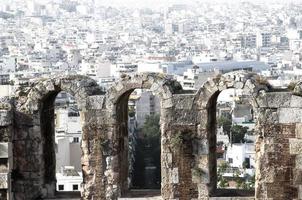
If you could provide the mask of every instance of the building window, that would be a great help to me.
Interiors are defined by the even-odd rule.
[[[167,67],[163,67],[163,73],[167,73]]]
[[[228,158],[229,163],[232,164],[233,162],[233,158]]]
[[[74,137],[73,139],[73,143],[79,143],[79,138],[78,137]]]
[[[243,164],[243,168],[244,167],[249,169],[250,167],[251,169],[250,158],[245,158],[245,160]]]
[[[73,185],[73,191],[78,191],[78,185]]]
[[[58,188],[59,191],[64,191],[64,185],[59,185]]]

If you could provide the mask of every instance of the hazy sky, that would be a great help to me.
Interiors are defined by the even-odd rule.
[[[242,1],[246,2],[246,1],[262,3],[282,2],[283,3],[298,2],[302,2],[302,0],[96,0],[94,1],[101,5],[112,6],[116,6],[135,7],[158,7],[165,6],[177,3],[181,4],[185,3],[189,4],[193,4],[196,2],[217,2],[221,3],[232,2],[232,3],[237,2],[242,2]]]
[[[184,1],[182,0],[96,0],[94,1],[102,5],[111,6],[115,6],[138,7],[155,7],[164,6],[175,3],[184,3]],[[185,2],[189,3],[194,2],[194,0],[188,0]]]

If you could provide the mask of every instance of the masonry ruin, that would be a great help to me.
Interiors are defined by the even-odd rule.
[[[83,175],[83,181],[81,189],[82,199],[115,200],[127,189],[127,174],[126,163],[127,145],[123,144],[127,137],[127,103],[129,95],[133,90],[141,88],[149,89],[160,98],[161,110],[161,195],[164,200],[217,199],[226,195],[230,199],[269,199],[273,200],[302,199],[302,83],[298,82],[287,89],[277,89],[269,85],[267,81],[258,75],[240,71],[217,76],[207,82],[196,92],[183,90],[178,82],[160,74],[151,73],[139,74],[132,76],[123,76],[116,84],[106,91],[93,80],[87,77],[77,75],[52,77],[47,79],[38,79],[19,87],[15,92],[13,97],[1,99],[0,106],[0,142],[8,142],[12,143],[13,161],[11,178],[12,196],[14,200],[22,200],[56,198],[56,190],[54,140],[54,117],[51,111],[56,95],[63,90],[74,96],[79,107],[82,124],[82,155],[81,160]],[[251,100],[257,119],[256,132],[258,136],[256,144],[256,173],[255,194],[248,197],[232,197],[217,190],[215,139],[216,130],[215,125],[216,100],[219,93],[228,88],[242,89],[251,96]]]

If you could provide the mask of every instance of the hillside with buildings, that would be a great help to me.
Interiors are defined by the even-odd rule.
[[[174,194],[173,199],[187,200],[188,194],[202,200],[202,191],[207,191],[195,176],[205,176],[204,181],[222,194],[226,191],[246,196],[259,191],[255,184],[262,181],[257,175],[257,140],[259,144],[259,124],[268,119],[275,118],[276,113],[261,119],[257,115],[267,108],[269,113],[288,106],[299,107],[293,97],[277,92],[292,92],[299,97],[299,83],[302,79],[302,2],[298,1],[195,1],[167,1],[151,6],[149,1],[129,4],[117,0],[110,2],[94,0],[7,0],[0,3],[0,98],[14,104],[13,109],[20,109],[9,118],[18,124],[18,117],[23,116],[25,123],[29,123],[22,114],[36,114],[31,134],[38,130],[36,126],[43,126],[39,133],[44,137],[35,140],[29,145],[37,148],[39,152],[55,159],[44,160],[44,167],[51,180],[43,180],[44,190],[77,198],[87,192],[90,200],[95,186],[89,185],[91,180],[97,180],[106,194],[106,199],[129,198],[138,196],[159,195],[161,189],[163,194]],[[9,142],[5,135],[10,131],[0,132],[0,199],[20,200],[12,197],[15,189],[11,185],[16,178],[24,179],[14,167],[14,162],[21,161],[13,157],[13,143],[21,138],[11,138]],[[195,160],[202,145],[206,145],[211,155],[209,169],[200,171],[206,161]],[[113,132],[108,135],[99,133],[94,142],[88,145],[86,132],[96,134],[90,124],[96,124]],[[254,98],[266,94],[263,90],[278,93],[276,99],[266,100],[267,105],[254,104]],[[206,118],[208,126],[203,128],[208,132],[206,143],[190,132],[203,131],[196,125]],[[178,119],[191,128],[173,132],[175,138],[169,136],[169,126],[177,125]],[[98,152],[103,159],[90,160],[96,155],[89,155],[95,148],[112,150]],[[5,108],[0,107],[0,125],[7,126]],[[95,174],[89,167],[99,162],[104,174]],[[51,92],[45,96],[42,92],[33,97],[34,92],[27,93],[36,87]],[[197,99],[208,95],[216,91],[205,106]],[[283,118],[282,110],[277,112],[285,122],[301,115],[293,111],[294,117]],[[180,179],[189,184],[188,188],[178,185]],[[208,114],[191,114],[199,109]],[[192,110],[184,112],[182,108],[190,105]],[[177,111],[171,113],[164,109],[171,107]],[[167,141],[171,143],[168,149],[163,149]],[[163,187],[163,182],[176,185]],[[35,176],[28,172],[28,177],[39,179]],[[38,102],[30,104],[28,98]],[[285,103],[275,105],[274,100]],[[183,147],[176,152],[170,149]],[[183,191],[185,197],[181,196],[178,191]],[[229,83],[223,81],[233,78]],[[121,90],[130,86],[128,91]],[[35,106],[40,109],[32,111]],[[210,178],[205,175],[213,173]],[[41,150],[40,143],[45,145]],[[100,179],[105,173],[106,178]],[[140,81],[138,87],[136,79]],[[48,83],[42,82],[51,79]]]

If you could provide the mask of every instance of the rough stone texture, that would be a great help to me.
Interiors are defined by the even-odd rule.
[[[90,98],[91,96],[103,94],[102,90],[92,79],[81,76],[63,76],[47,79],[38,79],[28,83],[28,87],[20,87],[16,89],[14,100],[14,129],[12,138],[13,148],[13,164],[12,181],[13,199],[29,199],[50,198],[55,196],[55,186],[56,182],[55,175],[54,122],[54,101],[57,94],[63,90],[74,96],[80,109],[80,114],[82,119],[83,131],[82,157],[83,173],[83,181],[82,196],[88,199],[91,199],[97,179],[94,175],[99,174],[96,165],[98,160],[90,157],[96,153],[101,153],[97,147],[92,144],[96,140],[98,141],[97,129],[90,124],[91,119],[86,117],[87,113],[93,113],[96,109],[92,108]],[[88,148],[91,144],[93,148],[89,149]],[[84,137],[88,134],[92,136]]]
[[[17,89],[13,98],[0,100],[0,125],[1,141],[11,141],[13,145],[13,161],[12,183],[13,199],[20,200],[56,198],[55,187],[54,120],[53,107],[54,99],[59,92],[64,90],[74,96],[79,106],[83,133],[82,150],[82,160],[83,182],[81,190],[82,199],[92,200],[115,200],[128,191],[127,178],[128,154],[127,109],[128,97],[134,89],[143,88],[149,89],[159,96],[161,108],[161,165],[162,169],[161,198],[167,200],[185,200],[196,199],[200,200],[217,199],[268,199],[272,200],[301,199],[302,183],[302,111],[302,90],[301,84],[297,84],[293,92],[285,91],[276,91],[261,77],[253,73],[241,72],[233,72],[215,77],[204,84],[195,95],[183,92],[179,83],[160,74],[148,73],[131,76],[123,76],[120,81],[105,92],[92,79],[82,76],[65,76],[34,80],[27,85]],[[256,132],[258,136],[256,147],[256,180],[254,197],[217,197],[218,191],[216,187],[216,100],[220,92],[229,88],[243,89],[245,94],[249,94],[257,119]]]

